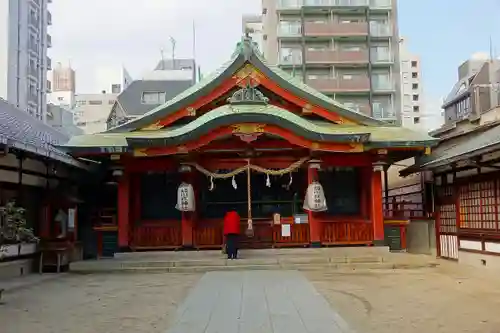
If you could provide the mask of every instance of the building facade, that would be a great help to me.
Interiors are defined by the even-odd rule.
[[[111,66],[101,67],[97,69],[96,74],[96,86],[98,89],[97,91],[101,93],[114,94],[118,94],[125,90],[129,86],[133,80],[129,73],[123,66],[119,65],[120,66]]]
[[[51,60],[47,55],[47,49],[51,47],[51,37],[48,33],[48,28],[52,23],[52,17],[48,5],[52,0],[5,0],[0,2],[0,97],[24,111],[40,120],[45,121],[47,108],[46,97],[48,88],[47,77],[47,70],[51,70]]]
[[[407,40],[404,38],[400,38],[400,58],[401,80],[401,92],[402,96],[401,100],[402,126],[409,128],[425,130],[425,112],[423,100],[422,77],[420,58],[419,56],[410,52],[407,46]]]
[[[54,128],[69,137],[84,134],[83,130],[76,126],[74,122],[74,116],[73,111],[66,108],[62,106],[51,104],[49,103],[47,107],[47,117],[46,124]]]
[[[147,73],[141,78],[144,80],[156,80],[179,81],[190,81],[194,84],[197,80],[197,67],[195,59],[162,59],[157,64],[153,71]]]
[[[118,94],[77,94],[75,97],[75,107],[73,108],[74,122],[85,134],[98,133],[106,130],[106,122],[113,107],[117,99]]]
[[[59,61],[56,66],[49,73],[49,79],[51,82],[51,92],[70,91],[74,93],[76,92],[76,75],[74,69],[69,66],[64,66]]]
[[[465,120],[474,121],[484,113],[500,104],[499,84],[500,80],[500,60],[496,59],[491,59],[488,54],[480,53],[475,53],[471,58],[460,65],[458,69],[458,79],[448,95],[445,99],[442,107],[444,110],[445,120],[444,129],[454,126],[455,123]]]
[[[262,5],[263,40],[265,57],[270,64],[277,65],[317,90],[333,98],[354,110],[391,123],[401,124],[400,103],[401,95],[400,78],[399,43],[396,0],[362,0],[349,2],[334,0],[316,2],[300,0],[263,0]]]
[[[129,120],[142,116],[146,113],[170,100],[195,84],[196,80],[196,62],[192,59],[171,59],[167,60],[160,60],[153,71],[149,72],[142,77],[142,79],[133,81],[124,91],[118,95],[117,100],[111,111],[107,120],[107,128],[110,129]]]

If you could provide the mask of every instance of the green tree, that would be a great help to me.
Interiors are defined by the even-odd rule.
[[[27,227],[27,222],[25,216],[25,209],[16,205],[15,201],[9,201],[6,205],[0,207],[0,213],[3,222],[0,226],[0,244],[12,244],[24,242],[37,242],[38,238],[34,234],[32,228]]]

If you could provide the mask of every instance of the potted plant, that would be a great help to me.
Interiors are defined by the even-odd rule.
[[[0,207],[0,214],[3,222],[0,226],[0,259],[8,257],[12,257],[31,254],[36,252],[36,247],[39,239],[34,234],[32,228],[27,227],[27,224],[25,216],[25,209],[16,205],[15,201],[9,201],[6,205]]]

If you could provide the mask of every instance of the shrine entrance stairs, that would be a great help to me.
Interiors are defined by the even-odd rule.
[[[88,273],[135,272],[139,273],[154,272],[189,273],[217,271],[254,270],[339,270],[374,269],[395,269],[433,267],[437,265],[437,261],[432,257],[424,255],[417,255],[402,253],[390,253],[387,247],[362,247],[344,248],[293,249],[240,250],[240,260],[227,260],[221,251],[165,252],[148,252],[118,253],[111,259],[90,260],[71,263],[70,271],[76,273]]]

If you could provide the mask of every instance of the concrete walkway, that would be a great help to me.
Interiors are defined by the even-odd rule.
[[[241,271],[237,272],[210,272],[205,274],[188,296],[178,310],[176,320],[167,332],[172,333],[326,333],[349,333],[353,332],[342,318],[331,308],[327,302],[301,273],[296,271]]]

